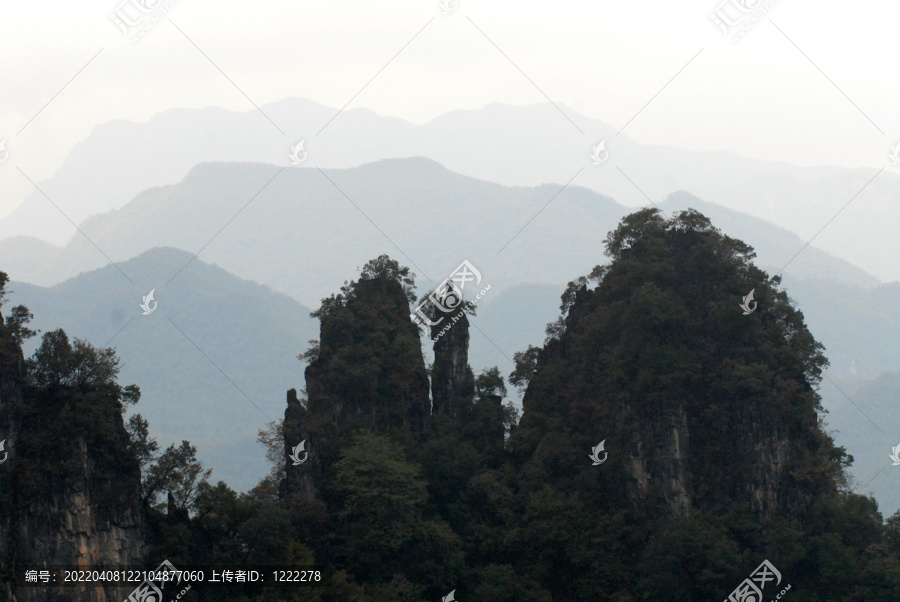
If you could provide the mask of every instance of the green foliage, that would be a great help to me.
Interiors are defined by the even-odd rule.
[[[12,308],[10,312],[5,318],[6,324],[16,344],[20,345],[23,341],[36,335],[37,331],[28,328],[27,325],[34,317],[27,307],[19,305]]]
[[[321,319],[327,316],[331,316],[336,309],[344,307],[346,300],[343,294],[333,294],[328,297],[323,298],[319,309],[310,312],[310,316],[312,317]]]
[[[415,274],[411,272],[409,268],[401,265],[397,261],[392,259],[387,255],[382,255],[364,264],[361,271],[360,280],[367,280],[382,279],[399,282],[402,286],[405,293],[410,303],[414,303],[417,299],[414,291],[415,283]]]
[[[403,550],[412,543],[421,520],[427,496],[426,486],[419,467],[406,461],[401,447],[386,437],[361,431],[354,434],[341,453],[340,460],[335,464],[333,488],[339,502],[339,509],[336,514],[337,526],[337,537],[342,543],[337,554],[342,564],[359,577],[380,581],[403,569]]]
[[[553,598],[549,592],[541,587],[540,583],[528,576],[517,572],[513,566],[507,564],[503,565],[490,564],[476,571],[477,585],[474,589],[472,598],[484,602],[552,602]]]
[[[473,443],[463,439],[459,432],[447,432],[430,439],[422,448],[418,459],[423,468],[427,479],[430,502],[435,511],[448,520],[455,526],[460,526],[461,499],[470,480],[483,469],[483,459]]]
[[[297,359],[307,362],[312,362],[317,360],[320,352],[318,340],[311,340],[308,342],[309,346],[307,351],[300,353],[297,357]]]
[[[140,464],[142,474],[146,474],[158,451],[158,445],[155,439],[149,437],[149,422],[143,418],[141,414],[134,414],[127,420],[126,427],[129,437],[129,448],[134,457],[137,458]]]
[[[360,298],[367,289],[362,283],[368,281],[374,281],[391,282],[399,284],[409,303],[414,303],[417,299],[415,292],[415,275],[407,266],[402,266],[395,260],[386,255],[382,255],[364,264],[358,281],[345,282],[340,294],[333,294],[323,300],[319,309],[311,312],[310,316],[321,319],[333,315],[338,308],[345,307],[347,303]]]
[[[685,601],[722,598],[748,575],[743,574],[741,558],[737,545],[720,529],[698,517],[690,516],[665,523],[660,530],[654,533],[644,550],[639,570],[641,576],[640,589],[645,599],[663,599],[677,601]]]
[[[97,349],[88,342],[76,339],[71,344],[64,330],[58,329],[44,334],[40,344],[31,358],[27,359],[28,381],[33,388],[48,389],[72,388],[85,392],[91,390],[101,390],[115,395],[117,401],[134,404],[139,397],[139,390],[133,385],[126,389],[115,383],[118,372],[118,361],[114,348]]]
[[[587,277],[582,276],[575,280],[568,283],[567,287],[561,297],[561,302],[560,309],[563,316],[567,314],[572,305],[575,303],[577,292],[587,286],[588,281]]]
[[[252,515],[239,526],[239,537],[244,545],[243,552],[248,563],[267,565],[292,561],[298,564],[306,562],[311,563],[313,559],[310,550],[298,542],[289,542],[294,546],[286,552],[284,534],[290,532],[291,524],[291,518],[284,506],[273,504],[260,504],[255,507]]]
[[[525,538],[516,548],[526,550],[518,560],[558,599],[584,599],[591,587],[612,598],[685,600],[724,597],[766,556],[804,587],[811,599],[825,599],[830,583],[845,583],[838,597],[851,600],[864,587],[858,576],[869,571],[882,587],[892,579],[890,553],[883,550],[881,518],[871,501],[847,493],[846,469],[853,460],[822,431],[817,386],[826,363],[822,347],[804,325],[803,316],[778,287],[781,278],[768,276],[752,264],[753,248],[719,233],[699,212],[686,211],[665,220],[656,209],[631,213],[605,240],[611,262],[570,283],[562,297],[562,318],[550,326],[543,351],[533,347],[516,355],[510,382],[526,389],[523,419],[509,440],[506,450],[516,469],[515,485],[522,491],[533,491],[512,533],[554,533],[553,541]],[[659,522],[673,511],[662,479],[680,479],[656,454],[640,450],[669,441],[674,427],[690,458],[689,490],[695,514],[676,522]],[[760,448],[780,446],[772,432],[790,442],[780,462],[776,503],[765,517],[746,497],[748,487],[760,488],[767,459],[758,456]],[[586,550],[613,549],[623,578],[614,579],[606,566],[590,564]],[[611,458],[598,470],[582,459],[590,448],[604,438]],[[736,303],[753,288],[760,308],[752,316],[742,316]],[[637,488],[633,474],[639,458],[651,477],[645,489]],[[600,516],[587,510],[583,496],[590,493],[608,510]],[[605,522],[608,528],[585,541],[584,529]],[[572,573],[554,563],[558,557],[581,569]]]
[[[464,440],[472,443],[481,455],[483,462],[491,466],[495,466],[502,462],[505,437],[514,428],[517,411],[511,402],[503,406],[502,401],[506,394],[505,383],[497,368],[493,367],[483,372],[475,378],[475,396],[474,403],[464,406],[460,418],[460,432]]]
[[[633,566],[634,550],[623,544],[628,532],[623,529],[623,512],[598,503],[597,493],[588,495],[581,492],[564,493],[548,484],[529,491],[521,491],[517,503],[521,505],[513,523],[508,525],[513,565],[524,574],[536,580],[553,595],[553,599],[576,600],[602,598],[632,585],[634,581]]]
[[[194,510],[199,489],[207,481],[212,471],[211,469],[204,470],[196,455],[196,447],[183,440],[177,448],[173,443],[150,465],[143,483],[143,497],[145,502],[155,506],[160,512],[166,508],[166,502],[155,502],[161,493],[171,494],[177,507],[184,510]]]
[[[499,371],[497,366],[488,369],[476,376],[474,382],[476,399],[485,399],[489,396],[495,396],[504,397],[508,394],[503,377]]]
[[[425,584],[433,593],[441,592],[450,584],[459,582],[466,566],[465,554],[461,539],[450,525],[441,518],[425,519],[416,531],[410,551],[408,569],[409,574],[416,582]]]
[[[537,371],[538,359],[542,350],[537,347],[529,345],[528,349],[523,352],[516,352],[513,357],[515,367],[509,376],[510,383],[520,389],[524,390],[528,385],[531,379]]]
[[[423,598],[424,587],[411,583],[403,574],[399,573],[393,576],[389,582],[382,584],[377,584],[372,588],[371,597],[372,602],[417,602]]]
[[[259,429],[257,433],[257,442],[264,446],[266,459],[270,467],[270,471],[265,479],[265,483],[261,482],[258,487],[263,487],[268,489],[270,495],[277,493],[278,482],[282,477],[284,469],[284,421],[280,419],[268,423],[265,429]]]
[[[565,331],[565,319],[561,317],[555,321],[547,324],[545,331],[547,337],[545,340],[545,345],[549,344],[552,341],[559,340]]]
[[[409,296],[404,289],[407,270],[382,257],[367,265],[360,280],[344,287],[342,294],[326,299],[316,315],[322,320],[319,344],[311,348],[310,362],[306,370],[311,414],[321,417],[321,423],[311,422],[310,433],[314,437],[321,432],[342,433],[373,424],[378,429],[404,429],[421,432],[427,423],[430,404],[428,397],[428,381],[421,352],[418,331],[409,318]],[[339,400],[344,409],[345,420],[343,424],[329,423],[327,404]],[[324,450],[326,465],[335,459],[333,450]]]
[[[508,435],[512,433],[518,424],[520,413],[513,403],[510,401],[503,406],[503,420],[504,428],[507,434]]]
[[[58,495],[68,487],[73,476],[84,474],[83,464],[89,456],[93,466],[89,476],[92,498],[97,501],[98,511],[102,514],[117,506],[130,505],[128,498],[136,490],[139,477],[139,450],[130,441],[122,417],[125,407],[137,403],[141,393],[135,385],[123,387],[117,383],[118,363],[114,349],[98,349],[77,338],[72,344],[63,329],[44,333],[36,352],[25,361],[24,404],[21,417],[22,428],[17,451],[30,460],[16,467],[16,487],[19,495],[41,499],[48,495]]]

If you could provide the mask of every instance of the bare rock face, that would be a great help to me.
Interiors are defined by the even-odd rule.
[[[471,404],[474,390],[474,376],[468,364],[469,322],[464,311],[460,310],[452,313],[435,313],[440,321],[431,328],[435,356],[431,383],[434,415],[442,415],[458,419],[463,404]]]
[[[310,438],[307,417],[307,411],[300,402],[295,389],[290,389],[287,393],[287,404],[284,421],[285,477],[281,484],[280,497],[296,494],[301,494],[317,498],[320,494],[315,482],[321,475],[321,466],[320,455],[317,449],[310,445]]]
[[[117,465],[111,459],[99,460],[91,455],[87,441],[82,435],[65,442],[49,442],[50,446],[65,444],[70,455],[65,464],[49,474],[40,472],[33,465],[41,460],[20,450],[34,448],[34,431],[42,425],[25,418],[27,404],[35,402],[26,396],[22,382],[24,375],[24,361],[19,346],[13,343],[0,319],[0,441],[5,441],[6,460],[0,466],[0,593],[3,599],[23,602],[56,600],[77,602],[88,601],[123,600],[133,588],[16,588],[12,582],[13,570],[54,565],[90,568],[107,565],[143,565],[146,557],[145,531],[140,502],[140,472],[136,462]],[[115,436],[126,436],[122,416],[113,416]]]
[[[650,494],[651,483],[657,484],[662,491],[664,499],[671,515],[677,517],[688,516],[693,508],[693,476],[691,470],[690,432],[685,407],[677,403],[674,408],[661,412],[654,421],[644,423],[646,428],[630,430],[625,437],[624,451],[628,459],[627,463],[641,498]],[[623,421],[627,421],[629,416],[626,411],[623,415]]]
[[[708,453],[708,441],[700,441],[697,410],[684,403],[674,403],[672,407],[659,409],[654,416],[637,416],[624,408],[620,415],[622,429],[617,444],[626,459],[626,465],[634,480],[636,498],[647,498],[655,485],[661,493],[671,516],[687,516],[694,510],[716,513],[724,511],[730,503],[737,501],[762,523],[770,522],[779,512],[788,514],[785,508],[803,505],[799,492],[789,487],[788,466],[802,462],[803,455],[789,439],[786,428],[773,423],[771,418],[749,404],[734,408],[736,413],[734,423],[722,440],[727,441],[720,455]],[[730,472],[729,478],[717,479],[714,475]]]
[[[41,500],[17,500],[19,506],[13,530],[14,552],[14,564],[19,567],[38,567],[44,565],[64,565],[74,567],[93,568],[112,565],[143,565],[146,557],[145,534],[139,503],[139,482],[126,478],[117,480],[124,494],[109,510],[99,510],[90,485],[97,469],[88,453],[86,443],[82,439],[78,445],[78,462],[84,471],[70,480],[65,490]],[[14,599],[22,601],[62,600],[67,593],[72,601],[95,601],[124,599],[132,588],[110,588],[51,590],[40,588],[19,588]]]

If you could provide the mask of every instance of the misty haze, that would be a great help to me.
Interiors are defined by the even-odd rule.
[[[0,599],[22,602],[319,601],[879,601],[900,600],[900,312],[900,90],[891,63],[899,7],[882,1],[859,7],[728,0],[678,7],[659,2],[622,6],[452,0],[196,6],[172,0],[1,7],[0,206]]]

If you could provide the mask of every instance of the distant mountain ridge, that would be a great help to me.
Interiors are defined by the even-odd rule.
[[[123,384],[138,383],[143,395],[135,410],[149,420],[152,434],[164,445],[186,439],[198,446],[200,458],[215,470],[214,477],[246,490],[267,470],[263,450],[255,441],[257,430],[281,415],[285,388],[301,386],[303,365],[296,358],[316,332],[307,307],[257,284],[237,278],[221,269],[196,259],[167,286],[163,283],[191,260],[191,254],[171,248],[155,248],[117,266],[141,288],[135,288],[112,265],[89,272],[48,289],[20,282],[9,284],[8,304],[25,304],[34,315],[33,325],[43,331],[64,328],[71,338],[84,338],[97,347],[117,347]],[[143,316],[140,300],[155,287],[153,313]],[[28,341],[25,352],[30,355],[37,343],[37,337]]]
[[[426,156],[459,173],[509,186],[532,186],[569,180],[633,207],[660,200],[681,189],[705,200],[779,224],[809,241],[833,217],[834,221],[816,238],[815,245],[860,266],[884,280],[900,280],[900,266],[892,259],[900,254],[900,241],[894,235],[895,224],[900,223],[900,208],[892,201],[900,195],[900,175],[886,168],[868,185],[878,168],[800,167],[780,162],[749,159],[727,151],[706,152],[639,144],[601,121],[586,117],[563,105],[561,109],[585,132],[580,134],[550,103],[522,106],[490,104],[478,110],[450,112],[420,126],[397,118],[380,116],[367,109],[338,110],[297,98],[288,98],[261,108],[287,133],[283,136],[265,123],[257,111],[234,112],[216,108],[166,110],[141,124],[116,120],[97,127],[88,138],[78,144],[54,177],[38,183],[42,191],[76,224],[92,215],[120,208],[144,190],[181,181],[198,162],[258,162],[287,166],[289,148],[303,138],[309,155],[304,165],[335,169],[351,168],[388,158]],[[71,223],[36,190],[17,209],[0,221],[0,239],[26,234],[61,245],[75,233]],[[593,145],[605,139],[610,156],[601,166],[594,166],[588,156]]]
[[[312,307],[354,274],[361,258],[387,253],[399,257],[419,275],[421,285],[437,285],[463,259],[469,259],[497,290],[524,282],[542,282],[563,285],[572,276],[589,271],[602,253],[602,238],[630,209],[581,186],[509,187],[457,174],[426,158],[387,159],[347,170],[323,170],[240,163],[199,164],[179,184],[146,190],[122,208],[85,219],[78,234],[65,247],[55,248],[36,240],[22,237],[0,241],[0,254],[12,279],[48,286],[112,261],[124,261],[154,247],[169,246],[193,252],[239,276],[261,282]],[[803,248],[785,272],[802,277],[823,277],[871,288],[879,283],[875,277],[810,245],[786,230],[702,201],[685,193],[677,193],[661,206],[670,211],[700,205],[718,222],[726,220],[731,232],[757,248],[759,265],[776,272]],[[296,261],[304,257],[315,257],[313,262]]]

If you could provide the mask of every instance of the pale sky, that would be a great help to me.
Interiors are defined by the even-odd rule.
[[[752,158],[780,160],[802,165],[885,166],[890,149],[900,140],[900,84],[896,27],[900,20],[900,3],[885,0],[853,3],[770,0],[768,13],[737,43],[731,43],[709,19],[722,0],[693,0],[688,2],[486,1],[458,0],[456,10],[444,16],[438,0],[327,1],[195,2],[168,0],[126,0],[125,14],[139,15],[131,2],[170,9],[137,44],[129,41],[109,18],[123,0],[11,2],[0,3],[0,139],[17,164],[38,180],[51,177],[77,142],[98,125],[118,118],[142,122],[169,108],[219,107],[240,112],[290,97],[305,98],[338,109],[360,92],[349,106],[422,123],[454,109],[476,109],[493,102],[526,105],[553,100],[618,128],[639,142],[699,150],[729,150]],[[32,189],[10,160],[0,163],[0,215],[5,215]],[[731,3],[768,5],[754,0],[727,0],[725,14],[740,15]]]

